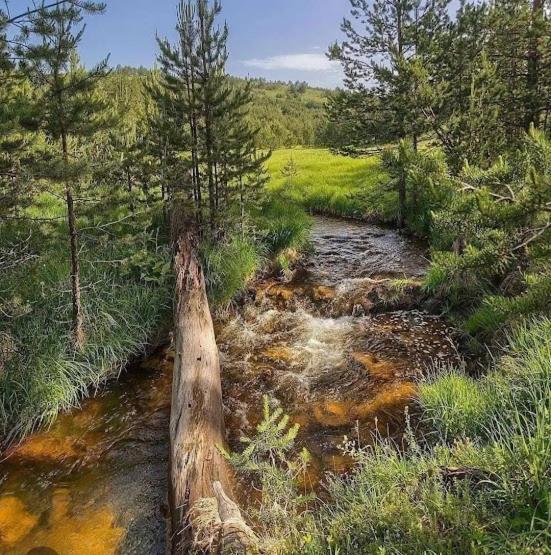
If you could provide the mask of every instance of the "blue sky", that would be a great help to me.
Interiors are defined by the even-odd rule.
[[[339,65],[328,62],[324,55],[328,45],[340,36],[339,25],[343,17],[349,13],[349,0],[223,0],[223,16],[230,26],[230,38],[229,47],[230,57],[228,69],[231,74],[242,76],[261,76],[269,79],[304,80],[314,85],[333,87],[342,82]],[[173,35],[177,0],[107,0],[107,14],[88,18],[86,34],[83,41],[82,58],[87,65],[96,62],[107,54],[111,53],[111,65],[153,66],[156,54],[155,33],[169,37]],[[33,0],[8,0],[12,13],[18,13],[31,4]]]

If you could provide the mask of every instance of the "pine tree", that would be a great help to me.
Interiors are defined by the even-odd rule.
[[[16,21],[19,17],[11,18],[0,9],[0,216],[7,218],[18,217],[19,210],[30,203],[37,184],[33,181],[25,170],[25,161],[31,154],[34,141],[33,135],[24,129],[23,122],[27,122],[32,115],[32,97],[33,93],[29,84],[17,70],[12,49],[13,41],[9,41],[7,35],[8,23]]]
[[[191,171],[188,157],[179,157],[178,152],[186,150],[185,135],[185,123],[182,124],[181,115],[179,120],[175,119],[175,114],[178,112],[176,98],[168,87],[168,83],[164,81],[159,73],[155,72],[147,79],[145,86],[146,94],[146,128],[141,147],[143,156],[151,161],[151,177],[144,192],[148,197],[155,196],[151,189],[159,190],[161,201],[170,200],[176,188],[168,184],[178,182],[177,176],[171,175],[175,173],[180,174],[180,189],[186,189],[187,182],[182,182],[181,174],[189,175]],[[192,195],[196,187],[194,178],[192,180]]]
[[[157,118],[162,118],[168,152],[179,153],[172,159],[166,158],[178,184],[177,191],[194,204],[197,223],[207,224],[211,237],[221,236],[230,223],[227,217],[234,205],[240,206],[242,229],[244,204],[264,182],[262,167],[269,154],[258,156],[256,150],[257,131],[248,124],[248,111],[252,99],[250,85],[238,86],[226,75],[228,29],[226,25],[218,26],[217,19],[221,11],[221,4],[217,0],[210,4],[207,0],[183,1],[178,6],[178,43],[173,46],[166,40],[158,40],[159,46],[160,82],[149,90],[156,103]]]
[[[293,179],[298,175],[298,169],[293,157],[291,157],[284,166],[281,171],[282,176],[287,180],[287,185],[291,188],[293,183]]]
[[[7,25],[8,18],[6,14],[0,9],[0,71],[5,71],[11,67],[8,46],[7,31],[8,23]]]
[[[105,5],[89,1],[78,3],[64,3],[51,8],[43,6],[28,16],[29,22],[24,31],[23,46],[18,49],[19,56],[25,60],[24,71],[40,92],[40,128],[56,144],[50,157],[36,169],[39,174],[53,183],[64,183],[70,248],[70,265],[72,300],[72,338],[75,349],[82,349],[85,340],[84,319],[81,300],[79,245],[74,190],[87,173],[86,163],[77,155],[79,144],[91,136],[106,123],[102,116],[105,107],[94,94],[96,82],[106,74],[107,60],[88,71],[78,64],[77,50],[84,34],[84,27],[80,26],[84,14],[101,13]]]
[[[334,44],[329,51],[330,57],[342,63],[345,75],[345,85],[351,92],[376,98],[377,111],[359,116],[359,121],[375,120],[378,128],[388,127],[387,135],[397,139],[411,138],[417,148],[418,137],[425,129],[425,119],[421,110],[419,86],[417,78],[417,66],[429,58],[432,40],[448,22],[447,9],[449,0],[350,0],[352,8],[351,14],[357,23],[345,18],[341,28],[347,39],[341,44]],[[398,227],[403,227],[404,221],[406,194],[403,182],[398,179],[397,184],[400,207]]]
[[[261,191],[268,180],[264,165],[271,155],[269,151],[263,154],[258,154],[256,146],[256,139],[259,131],[251,126],[248,122],[249,108],[252,102],[251,82],[247,82],[243,87],[231,86],[231,93],[228,95],[223,116],[217,124],[216,129],[216,171],[218,182],[217,209],[226,228],[231,226],[232,206],[237,203],[239,207],[239,219],[241,234],[245,234],[246,207],[258,204]]]
[[[0,217],[8,218],[19,217],[20,209],[30,204],[34,194],[37,190],[38,182],[32,178],[26,167],[32,160],[38,139],[36,135],[25,128],[32,120],[34,114],[33,105],[34,93],[29,85],[21,75],[8,68],[0,69],[0,79],[2,83],[0,90]]]
[[[499,0],[493,3],[488,15],[489,34],[487,48],[489,58],[494,62],[507,94],[504,98],[502,111],[509,133],[518,141],[522,141],[524,131],[528,131],[533,124],[538,128],[544,124],[549,111],[549,96],[551,92],[551,82],[549,67],[551,60],[551,22],[543,0]]]
[[[500,0],[492,3],[462,4],[455,19],[448,27],[435,36],[422,89],[423,112],[446,152],[453,171],[459,172],[465,160],[484,166],[491,164],[502,148],[516,148],[523,142],[524,131],[532,125],[545,129],[548,123],[551,76],[548,69],[551,58],[551,24],[541,0]]]

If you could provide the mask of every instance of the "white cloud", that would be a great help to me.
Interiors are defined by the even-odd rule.
[[[265,70],[287,70],[316,72],[330,71],[335,72],[339,70],[340,66],[339,62],[330,61],[324,54],[306,53],[296,53],[298,54],[281,55],[264,58],[258,58],[246,60],[242,62],[245,66],[257,68]]]

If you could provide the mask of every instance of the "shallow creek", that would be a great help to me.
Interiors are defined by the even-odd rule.
[[[226,423],[230,446],[236,447],[242,434],[251,434],[261,415],[262,395],[267,394],[301,425],[299,443],[314,455],[309,485],[315,488],[325,470],[346,471],[351,465],[340,449],[345,435],[361,443],[369,442],[374,431],[395,436],[403,429],[405,408],[412,404],[417,380],[432,366],[457,361],[453,331],[440,319],[415,309],[416,282],[423,274],[427,264],[421,248],[390,230],[364,224],[317,217],[312,234],[313,253],[290,280],[269,279],[257,283],[240,310],[216,321],[222,363]],[[173,356],[168,348],[133,367],[79,409],[60,416],[49,431],[36,434],[11,451],[0,465],[0,553],[27,555],[163,554],[165,550],[169,404]]]

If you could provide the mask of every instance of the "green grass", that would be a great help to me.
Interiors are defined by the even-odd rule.
[[[247,285],[258,273],[271,267],[272,270],[287,270],[306,247],[308,243],[311,224],[310,218],[299,205],[283,201],[276,195],[269,195],[261,206],[251,212],[251,227],[243,238],[239,232],[229,236],[225,241],[214,244],[205,242],[201,247],[201,255],[204,267],[209,298],[214,308],[227,306]]]
[[[227,305],[238,293],[244,289],[249,281],[257,272],[261,266],[262,259],[258,245],[249,239],[235,236],[228,241],[221,244],[204,243],[201,247],[201,256],[203,264],[209,299],[214,307]]]
[[[394,193],[384,188],[385,176],[379,157],[353,158],[336,155],[325,149],[296,148],[276,150],[266,165],[271,178],[269,186],[271,190],[279,192],[305,207],[309,212],[339,216],[359,218],[375,217],[386,220],[394,218]],[[290,159],[294,160],[298,174],[290,180],[282,175],[282,170]]]
[[[259,240],[268,257],[281,269],[287,270],[289,266],[307,247],[309,243],[311,224],[311,219],[300,205],[288,202],[275,194],[268,198],[262,207],[255,215],[254,220],[255,226],[259,234]]]
[[[82,398],[94,392],[100,384],[116,376],[131,358],[143,354],[151,340],[169,323],[172,300],[171,257],[164,232],[165,228],[161,209],[146,209],[131,219],[125,193],[111,192],[109,206],[79,205],[79,216],[82,301],[85,321],[86,341],[84,350],[76,354],[71,347],[71,297],[69,283],[69,260],[67,229],[63,197],[42,193],[27,210],[27,216],[41,220],[1,225],[0,245],[26,244],[33,257],[25,263],[0,274],[0,306],[3,316],[0,322],[0,433],[3,439],[16,440],[53,421],[59,412],[75,407]],[[244,288],[256,273],[268,267],[268,261],[277,260],[280,268],[287,268],[290,258],[306,245],[310,224],[309,218],[301,207],[283,203],[275,197],[270,196],[252,216],[246,236],[230,235],[226,241],[213,245],[204,244],[201,249],[210,299],[214,307],[225,306]]]
[[[5,224],[0,228],[0,242],[15,244],[27,239],[34,258],[0,275],[0,307],[4,316],[0,322],[0,345],[2,352],[0,360],[0,434],[9,441],[19,439],[41,426],[50,424],[59,412],[73,407],[105,381],[116,376],[132,357],[141,355],[170,318],[171,295],[170,270],[170,255],[159,236],[159,228],[145,223],[147,219],[134,223],[131,219],[103,228],[96,227],[99,222],[116,221],[127,212],[123,198],[117,200],[109,212],[98,215],[94,208],[89,215],[81,206],[80,229],[82,298],[86,335],[85,349],[78,354],[70,348],[71,298],[69,284],[68,243],[63,201],[53,195],[41,195],[28,211],[30,217],[57,218],[51,222],[26,222],[11,225]]]

